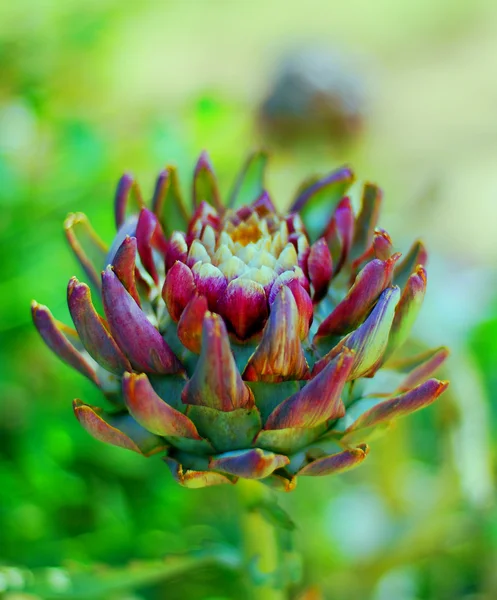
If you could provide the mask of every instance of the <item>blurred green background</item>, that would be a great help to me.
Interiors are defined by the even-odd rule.
[[[430,251],[428,294],[416,334],[423,343],[451,345],[452,357],[445,375],[452,380],[451,390],[437,405],[400,423],[392,434],[376,442],[366,463],[354,472],[332,478],[301,481],[296,491],[280,500],[297,525],[293,547],[302,552],[303,586],[293,589],[294,597],[346,600],[489,600],[497,598],[497,513],[494,490],[497,416],[497,239],[497,6],[493,0],[467,2],[366,0],[293,2],[225,0],[200,1],[20,0],[0,3],[0,596],[13,600],[41,598],[100,598],[114,600],[244,598],[234,551],[239,544],[237,500],[233,489],[184,490],[175,484],[159,458],[147,459],[95,442],[77,424],[69,404],[74,396],[98,405],[99,392],[49,354],[31,325],[29,306],[32,297],[49,306],[59,319],[69,321],[64,295],[68,278],[79,271],[62,234],[62,222],[69,211],[85,211],[104,239],[113,237],[112,197],[120,173],[130,169],[150,195],[156,173],[167,163],[177,164],[186,190],[199,152],[207,148],[226,192],[246,153],[262,145],[272,151],[268,186],[279,205],[283,207],[304,175],[327,170],[349,161],[360,177],[378,182],[385,190],[383,225],[403,251],[417,235],[425,239]],[[347,136],[327,127],[309,137],[281,140],[262,127],[258,108],[271,91],[282,57],[307,45],[335,55],[337,96],[350,75],[360,88],[359,125]],[[191,551],[200,559],[195,566],[188,562]]]

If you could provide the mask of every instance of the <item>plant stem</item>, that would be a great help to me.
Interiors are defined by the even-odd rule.
[[[236,485],[240,499],[240,515],[246,568],[248,575],[247,579],[250,586],[250,600],[283,600],[287,598],[279,567],[281,551],[279,547],[277,533],[274,527],[257,508],[257,503],[262,501],[266,496],[267,492],[260,482],[240,479]]]

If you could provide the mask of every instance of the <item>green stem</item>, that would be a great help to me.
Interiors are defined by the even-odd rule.
[[[240,499],[240,514],[246,569],[248,573],[248,582],[250,586],[250,600],[286,600],[287,596],[281,580],[280,563],[281,550],[278,543],[278,537],[274,528],[257,508],[257,503],[263,501],[267,492],[260,482],[240,479],[236,485]]]

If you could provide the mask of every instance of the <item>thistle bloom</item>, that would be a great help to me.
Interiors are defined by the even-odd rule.
[[[355,178],[350,168],[343,168],[303,186],[285,214],[277,211],[264,187],[265,154],[257,152],[248,159],[227,202],[223,203],[208,155],[202,154],[194,170],[192,207],[183,202],[174,168],[169,167],[159,174],[150,209],[146,207],[136,182],[129,174],[120,178],[115,199],[116,236],[109,249],[97,236],[83,214],[69,215],[65,225],[66,235],[92,286],[71,278],[66,298],[75,329],[56,321],[48,309],[33,301],[33,320],[43,340],[61,359],[90,379],[116,408],[111,412],[74,400],[75,417],[94,438],[147,456],[160,452],[176,481],[190,488],[235,482],[240,478],[259,479],[278,490],[292,490],[298,476],[320,476],[344,471],[361,463],[368,454],[367,438],[387,428],[393,420],[430,404],[445,390],[447,383],[430,377],[448,354],[443,347],[402,362],[403,373],[395,389],[368,392],[368,384],[380,369],[391,370],[398,349],[407,339],[426,290],[426,251],[417,241],[401,262],[388,234],[376,226],[382,195],[376,185],[364,184],[359,212],[355,215],[348,192]],[[100,296],[105,318],[94,307],[91,294]]]

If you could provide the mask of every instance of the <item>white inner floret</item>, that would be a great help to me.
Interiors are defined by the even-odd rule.
[[[294,245],[289,239],[287,224],[282,220],[275,221],[275,216],[271,214],[271,228],[266,219],[254,212],[243,222],[236,224],[232,221],[233,215],[226,215],[222,229],[218,236],[210,224],[204,227],[201,237],[191,243],[188,258],[190,264],[194,264],[198,272],[201,266],[209,264],[211,268],[202,268],[203,274],[212,276],[218,270],[230,281],[237,278],[249,279],[266,287],[282,273],[288,271],[293,271],[299,276],[303,275],[298,263],[298,255]],[[302,233],[297,240],[299,254],[307,249],[308,243],[306,236]]]

